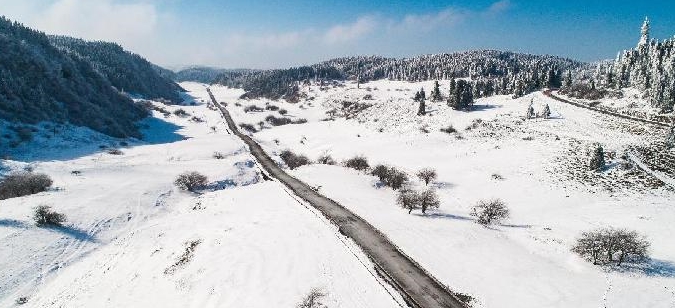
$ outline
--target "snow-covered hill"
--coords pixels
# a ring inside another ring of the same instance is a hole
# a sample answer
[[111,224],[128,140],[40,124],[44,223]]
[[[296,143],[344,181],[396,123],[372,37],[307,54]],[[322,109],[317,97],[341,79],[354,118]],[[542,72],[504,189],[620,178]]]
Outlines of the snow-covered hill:
[[[238,123],[257,124],[269,115],[281,116],[275,111],[245,112],[244,108],[253,104],[263,108],[270,104],[287,110],[290,119],[306,118],[308,123],[274,127],[264,122],[262,131],[252,134],[271,154],[290,149],[311,159],[327,154],[339,161],[358,155],[366,156],[371,164],[384,163],[401,168],[413,177],[416,171],[425,167],[435,168],[440,176],[435,186],[441,198],[441,209],[428,215],[410,214],[397,206],[395,191],[378,185],[376,178],[344,167],[313,164],[290,172],[364,218],[385,233],[403,250],[454,290],[469,294],[486,307],[671,307],[675,302],[675,247],[671,243],[675,213],[673,189],[634,166],[629,169],[620,156],[635,146],[645,146],[665,139],[666,129],[604,115],[556,101],[537,92],[515,100],[505,95],[479,99],[473,112],[454,111],[442,102],[427,102],[427,116],[417,116],[417,103],[412,101],[412,95],[422,87],[429,91],[434,82],[413,83],[381,80],[364,84],[314,85],[301,88],[307,99],[295,104],[257,100],[228,100],[232,89],[214,88],[217,98],[228,103],[228,109]],[[575,239],[584,231],[608,226],[638,230],[650,239],[652,260],[644,266],[616,269],[593,266],[570,251]],[[473,222],[470,208],[480,200],[500,197],[513,212],[510,220],[493,228],[485,228]],[[588,171],[589,150],[594,143],[601,143],[607,152],[608,168],[602,172]],[[551,118],[524,119],[530,102],[538,113],[548,104],[552,112]],[[442,93],[447,93],[448,81],[441,81]],[[451,125],[457,133],[440,132]]]
[[[143,133],[151,142],[130,141],[128,146],[120,148],[124,155],[112,155],[97,147],[111,140],[99,140],[93,132],[91,138],[71,143],[70,156],[58,155],[69,150],[49,151],[37,157],[26,151],[17,151],[12,161],[2,161],[8,168],[21,169],[29,162],[34,171],[47,173],[54,181],[54,189],[40,194],[1,201],[0,210],[0,307],[13,307],[21,297],[27,300],[23,307],[292,307],[315,287],[328,294],[323,301],[331,307],[396,307],[400,299],[377,278],[367,258],[322,217],[294,198],[278,182],[262,180],[256,165],[240,140],[228,133],[219,114],[202,103],[207,97],[204,85],[187,83],[195,106],[162,106],[172,112],[180,108],[191,114],[183,118],[173,115],[166,118],[157,111]],[[197,194],[183,192],[174,187],[173,182],[178,173],[193,170],[209,176],[210,188]],[[42,204],[51,206],[69,218],[64,228],[38,228],[32,220],[32,209]],[[33,146],[48,146],[47,139],[37,138]],[[214,152],[222,152],[224,159],[213,158]],[[201,118],[203,122],[191,121],[192,115]],[[53,146],[63,139],[55,136]]]

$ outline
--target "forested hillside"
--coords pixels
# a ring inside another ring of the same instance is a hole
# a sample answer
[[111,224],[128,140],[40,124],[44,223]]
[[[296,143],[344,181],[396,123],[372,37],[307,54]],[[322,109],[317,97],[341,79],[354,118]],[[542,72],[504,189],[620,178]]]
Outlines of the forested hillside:
[[193,66],[181,70],[175,73],[174,80],[179,82],[188,81],[193,81],[205,83],[214,83],[221,76],[232,73],[236,74],[250,72],[254,70],[244,69],[223,69],[200,66]]
[[84,58],[63,52],[53,45],[48,36],[42,33],[0,16],[0,119],[16,122],[35,123],[43,121],[69,122],[75,125],[85,126],[113,136],[139,136],[135,122],[146,116],[147,111],[116,90],[108,79],[102,75]]
[[672,112],[675,105],[675,37],[661,41],[650,39],[650,25],[649,20],[645,20],[641,30],[641,36],[637,46],[633,49],[620,52],[614,61],[599,62],[594,72],[576,82],[586,84],[593,89],[620,89],[628,87],[633,87],[642,90],[646,99],[651,103],[652,107],[658,108],[663,112]]
[[181,99],[178,93],[181,89],[176,83],[162,75],[160,70],[141,56],[127,51],[115,43],[97,41],[93,42],[62,36],[50,36],[50,41],[60,49],[70,54],[74,57],[79,57],[91,63],[94,69],[106,77],[119,91],[142,96],[149,99],[162,100],[167,100],[173,103],[179,103]]
[[535,55],[489,50],[480,50],[445,54],[428,55],[399,59],[374,56],[338,58],[310,66],[278,70],[247,72],[239,74],[225,74],[220,76],[217,82],[224,85],[242,87],[247,91],[246,97],[292,98],[295,93],[295,84],[300,81],[342,79],[358,80],[362,82],[381,79],[413,81],[438,80],[454,78],[471,78],[469,85],[475,97],[480,97],[498,94],[512,94],[520,96],[545,87],[559,87],[566,72],[584,67],[584,63],[559,57]]

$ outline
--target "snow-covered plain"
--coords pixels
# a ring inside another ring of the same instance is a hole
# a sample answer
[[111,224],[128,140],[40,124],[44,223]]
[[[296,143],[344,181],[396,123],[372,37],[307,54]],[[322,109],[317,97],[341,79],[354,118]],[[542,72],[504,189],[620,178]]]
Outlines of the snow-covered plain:
[[[416,116],[417,104],[412,102],[413,93],[423,87],[429,93],[433,82],[412,83],[389,81],[377,81],[357,86],[351,83],[336,87],[315,85],[302,87],[307,98],[296,104],[258,100],[237,100],[238,91],[217,86],[213,91],[219,101],[225,101],[236,123],[256,124],[271,114],[279,116],[276,111],[244,112],[243,107],[273,105],[289,110],[290,118],[306,118],[309,123],[266,128],[252,135],[272,154],[288,148],[314,159],[328,153],[339,161],[357,155],[365,155],[372,165],[383,162],[401,168],[411,174],[423,167],[436,168],[440,176],[435,184],[442,201],[441,209],[425,216],[418,213],[410,215],[395,204],[396,193],[387,187],[378,187],[376,178],[340,166],[308,165],[290,172],[366,219],[387,235],[405,252],[454,290],[472,295],[476,306],[495,307],[673,307],[675,303],[675,247],[673,243],[675,208],[673,189],[660,183],[636,168],[623,170],[620,157],[630,146],[643,145],[665,138],[665,130],[603,115],[555,101],[538,92],[518,99],[500,96],[477,100],[477,110],[470,112],[453,111],[441,102],[427,102],[428,116]],[[625,267],[621,269],[595,266],[569,251],[580,232],[608,226],[633,229],[645,234],[651,242],[651,262],[641,268]],[[500,197],[512,210],[511,220],[492,228],[485,228],[473,222],[469,210],[478,200]],[[609,170],[599,173],[587,171],[588,149],[597,141],[608,153]],[[373,105],[344,119],[340,117],[330,121],[326,111],[339,114],[344,101]],[[553,112],[550,119],[524,120],[525,110],[531,101],[539,113],[547,103]],[[448,134],[438,130],[451,125],[459,132]],[[443,81],[440,88],[445,94],[448,81]]]
[[[18,306],[17,300],[26,297],[24,307],[292,307],[315,287],[328,294],[323,302],[331,307],[398,307],[400,299],[375,275],[367,257],[320,215],[285,191],[282,185],[274,181],[263,181],[258,168],[242,142],[228,132],[220,115],[203,104],[208,97],[202,84],[184,83],[195,105],[163,107],[170,111],[182,108],[191,115],[183,118],[173,115],[165,119],[158,111],[144,122],[146,141],[126,140],[128,146],[120,146],[121,141],[76,128],[62,128],[63,135],[48,136],[49,132],[40,131],[30,145],[20,146],[11,153],[12,160],[3,161],[4,172],[28,167],[52,176],[55,189],[35,195],[0,201],[0,307]],[[32,222],[32,209],[41,204],[52,206],[56,211],[67,214],[68,220],[64,228],[39,228]],[[172,185],[177,174],[194,170],[209,176],[210,188],[198,194],[182,192]],[[110,155],[100,145],[119,147],[124,155]],[[222,152],[224,159],[213,159],[214,152]],[[191,116],[199,116],[204,122],[191,121]],[[69,148],[55,148],[66,142]]]

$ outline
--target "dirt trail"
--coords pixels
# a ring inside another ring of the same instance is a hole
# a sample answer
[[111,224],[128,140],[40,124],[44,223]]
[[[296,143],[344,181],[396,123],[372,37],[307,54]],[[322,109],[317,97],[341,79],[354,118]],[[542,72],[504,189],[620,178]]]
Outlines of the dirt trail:
[[365,252],[375,265],[377,272],[397,290],[411,307],[419,308],[448,307],[469,307],[453,293],[413,260],[402,252],[385,236],[365,220],[354,214],[334,201],[314,191],[311,187],[289,175],[280,168],[273,159],[269,157],[257,142],[247,135],[241,133],[236,126],[228,111],[218,103],[210,90],[207,90],[214,105],[219,108],[231,131],[245,142],[249,147],[251,153],[268,173],[277,179],[300,197],[317,209],[330,220],[338,226],[340,232],[354,241]]

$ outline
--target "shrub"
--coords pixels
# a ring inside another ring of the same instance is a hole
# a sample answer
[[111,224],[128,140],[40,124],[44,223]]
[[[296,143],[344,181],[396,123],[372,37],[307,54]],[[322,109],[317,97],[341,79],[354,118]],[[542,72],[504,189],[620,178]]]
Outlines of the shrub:
[[112,148],[107,150],[107,153],[111,155],[123,155],[123,152],[120,150],[116,148]]
[[219,152],[214,152],[213,157],[213,158],[218,159],[224,159],[225,157],[225,155],[223,153]]
[[279,108],[278,113],[282,115],[286,115],[288,112],[288,111],[284,109],[280,109]]
[[206,186],[208,180],[206,176],[194,171],[186,172],[179,175],[173,183],[182,190],[193,191],[197,189],[202,188]]
[[303,118],[298,119],[294,120],[293,119],[292,124],[303,124],[308,122],[307,119]]
[[364,171],[370,168],[367,160],[368,159],[363,156],[356,156],[347,160],[343,163],[345,167],[354,169],[358,171]]
[[390,187],[395,190],[399,189],[408,182],[408,175],[404,172],[399,170],[394,167],[391,167],[383,165],[376,165],[371,172],[371,174],[378,177],[381,183],[385,185]]
[[310,161],[306,156],[302,155],[298,155],[289,150],[285,150],[281,152],[280,157],[288,167],[292,170],[297,168],[301,166],[310,164]]
[[264,109],[259,107],[255,105],[250,105],[244,108],[244,112],[260,112],[264,110]]
[[272,115],[270,115],[265,118],[265,121],[267,121],[267,122],[274,126],[280,126],[290,124],[292,123],[292,120],[288,118],[282,117],[279,118]]
[[297,304],[296,308],[323,308],[328,307],[322,303],[322,300],[327,294],[319,289],[313,288],[305,297],[301,302]]
[[605,264],[614,262],[619,266],[625,262],[639,263],[648,260],[648,250],[650,243],[646,240],[644,236],[640,235],[635,231],[630,231],[622,229],[606,228],[591,231],[583,232],[574,245],[571,250],[596,264]]
[[184,109],[181,108],[174,111],[173,114],[180,117],[185,117],[189,116],[189,112],[188,114]]
[[428,168],[427,168],[419,170],[416,174],[416,176],[421,180],[425,182],[425,185],[427,185],[431,182],[437,178],[437,173],[434,169]]
[[441,128],[440,131],[446,133],[450,134],[455,133],[458,131],[451,125],[449,125],[449,126],[445,128]]
[[47,174],[24,172],[26,171],[10,174],[0,181],[0,200],[29,195],[45,191],[51,186],[53,182]]
[[472,212],[470,215],[477,218],[477,223],[481,224],[485,226],[493,224],[498,222],[509,217],[510,212],[503,201],[499,199],[494,199],[486,201],[484,200],[479,201],[477,205],[472,208]]
[[205,121],[201,118],[196,116],[193,116],[190,120],[193,122],[197,123],[201,123]]
[[317,163],[321,164],[330,165],[336,165],[336,161],[330,155],[326,154],[321,156],[317,159]]
[[278,106],[272,105],[267,105],[265,108],[266,110],[271,111],[278,111],[280,108]]
[[64,214],[58,213],[52,210],[51,211],[51,207],[44,205],[39,205],[34,211],[34,220],[38,226],[60,226],[66,221],[66,217]]
[[240,122],[239,127],[247,131],[252,133],[256,133],[257,131],[257,130],[254,125],[245,123],[241,123]]

